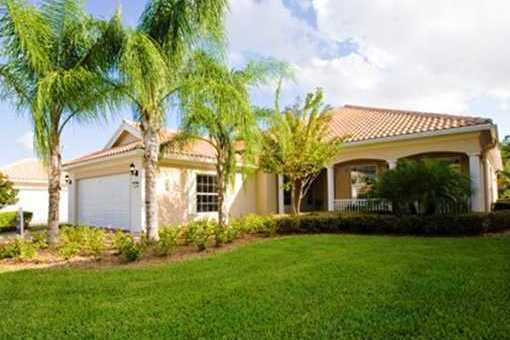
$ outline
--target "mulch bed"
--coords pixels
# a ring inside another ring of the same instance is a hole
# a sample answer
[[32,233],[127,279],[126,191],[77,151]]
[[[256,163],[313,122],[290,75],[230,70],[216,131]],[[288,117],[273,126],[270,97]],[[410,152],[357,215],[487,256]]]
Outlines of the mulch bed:
[[62,259],[55,250],[40,250],[37,256],[32,259],[8,259],[0,260],[0,272],[5,271],[15,271],[33,269],[58,268],[72,268],[96,270],[118,267],[125,268],[131,268],[152,265],[179,262],[191,259],[202,258],[214,255],[215,254],[229,252],[257,240],[263,239],[261,237],[248,235],[231,243],[218,247],[212,247],[200,252],[195,246],[179,246],[171,256],[158,256],[149,250],[144,254],[140,260],[133,262],[126,262],[112,250],[108,250],[103,253],[100,259],[96,259],[93,257],[77,256],[67,260]]

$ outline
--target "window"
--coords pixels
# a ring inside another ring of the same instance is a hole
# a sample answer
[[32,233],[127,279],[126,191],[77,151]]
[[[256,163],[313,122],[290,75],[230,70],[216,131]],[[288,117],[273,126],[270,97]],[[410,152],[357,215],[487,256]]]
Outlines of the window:
[[376,176],[377,172],[377,167],[374,165],[360,165],[351,167],[350,171],[351,183],[351,198],[358,198],[362,197],[368,193],[371,189],[370,181]]
[[215,175],[204,175],[198,174],[196,182],[197,184],[196,190],[196,194],[197,212],[218,212],[218,202],[217,183],[217,179]]

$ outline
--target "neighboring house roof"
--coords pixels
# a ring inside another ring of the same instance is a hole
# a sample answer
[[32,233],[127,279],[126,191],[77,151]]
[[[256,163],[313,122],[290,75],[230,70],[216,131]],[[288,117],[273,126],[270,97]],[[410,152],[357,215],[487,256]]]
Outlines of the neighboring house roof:
[[1,172],[7,175],[11,181],[16,182],[48,182],[48,170],[40,160],[34,159],[23,159],[0,168],[0,172]]
[[358,142],[390,137],[409,135],[427,132],[431,132],[482,125],[493,124],[490,119],[442,114],[388,109],[346,105],[347,106],[333,109],[333,116],[331,124],[331,132],[333,136],[345,138],[344,142]]

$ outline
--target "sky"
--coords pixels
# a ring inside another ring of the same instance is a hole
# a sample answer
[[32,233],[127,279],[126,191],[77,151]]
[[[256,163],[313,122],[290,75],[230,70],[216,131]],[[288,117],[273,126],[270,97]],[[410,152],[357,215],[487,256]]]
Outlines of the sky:
[[[229,63],[233,66],[242,66],[249,60],[265,57],[273,57],[287,62],[293,66],[296,80],[284,86],[283,104],[289,103],[317,87],[324,88],[327,103],[333,106],[348,104],[488,117],[498,124],[500,137],[510,134],[510,19],[510,1],[501,0],[231,0],[227,21]],[[68,160],[104,147],[123,119],[130,119],[132,115],[129,107],[108,115],[108,120],[87,125],[69,124],[62,138],[64,160]],[[28,115],[19,115],[6,103],[0,103],[0,134],[4,144],[0,149],[0,166],[20,159],[33,157],[32,128]],[[122,5],[123,19],[127,25],[135,25],[144,6],[143,0],[88,0],[87,7],[92,14],[105,18],[110,17],[118,3]],[[272,105],[275,87],[267,86],[252,92],[253,102],[258,105]],[[178,117],[169,114],[166,125],[173,128],[178,127]]]

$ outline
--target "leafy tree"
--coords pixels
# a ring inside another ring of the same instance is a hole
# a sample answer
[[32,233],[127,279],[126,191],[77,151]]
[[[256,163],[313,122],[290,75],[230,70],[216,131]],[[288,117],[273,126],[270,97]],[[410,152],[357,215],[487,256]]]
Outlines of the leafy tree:
[[269,127],[262,139],[263,151],[261,157],[261,167],[268,172],[284,175],[289,181],[284,185],[286,190],[290,190],[293,194],[292,210],[293,214],[299,214],[302,200],[315,180],[323,169],[338,155],[342,145],[342,139],[330,136],[329,125],[332,116],[330,108],[323,104],[323,92],[320,88],[314,92],[307,94],[304,104],[298,101],[295,105],[286,108],[282,114],[278,108],[278,93],[277,97],[277,103],[275,112],[269,120]]
[[11,205],[16,204],[18,200],[17,197],[18,192],[19,191],[14,188],[14,184],[10,181],[6,175],[0,172],[0,209],[7,205]]
[[510,136],[506,136],[500,145],[503,164],[503,170],[498,173],[498,181],[499,197],[502,199],[510,199]]
[[179,90],[183,77],[182,71],[192,50],[208,41],[222,44],[224,36],[224,19],[228,0],[150,0],[141,16],[139,26],[134,30],[127,30],[122,43],[123,45],[119,60],[119,77],[113,77],[112,81],[134,107],[135,117],[140,123],[144,144],[145,198],[147,237],[151,239],[158,239],[158,209],[156,193],[156,180],[161,140],[160,134],[170,102]]
[[18,110],[30,113],[34,128],[35,146],[38,155],[49,164],[49,204],[48,223],[50,244],[56,244],[58,237],[61,166],[61,133],[70,121],[85,122],[97,119],[112,97],[111,87],[104,80],[104,74],[110,70],[113,56],[117,48],[115,36],[120,32],[120,18],[118,13],[108,22],[95,19],[85,12],[82,1],[76,0],[44,0],[38,8],[22,0],[1,0],[0,5],[0,39],[2,46],[0,72],[2,92],[4,100],[13,98]]
[[275,66],[279,66],[277,62],[267,61],[250,63],[242,70],[229,69],[219,61],[203,52],[195,54],[190,66],[187,70],[187,78],[180,92],[180,99],[182,107],[183,119],[181,133],[177,140],[183,143],[191,139],[201,140],[211,145],[215,152],[216,164],[218,203],[218,221],[221,229],[225,224],[225,209],[224,205],[226,189],[234,182],[236,173],[241,171],[246,175],[255,168],[255,159],[259,138],[259,129],[257,123],[257,115],[250,105],[249,87],[259,84],[269,78],[275,73]]
[[471,185],[469,176],[461,173],[445,162],[431,159],[426,159],[422,160],[408,160],[400,161],[395,169],[385,171],[374,180],[374,187],[373,196],[390,200],[392,203],[394,213],[399,214],[405,213],[426,214],[433,214],[438,213],[440,208],[446,206],[458,206],[467,203],[471,193]]

